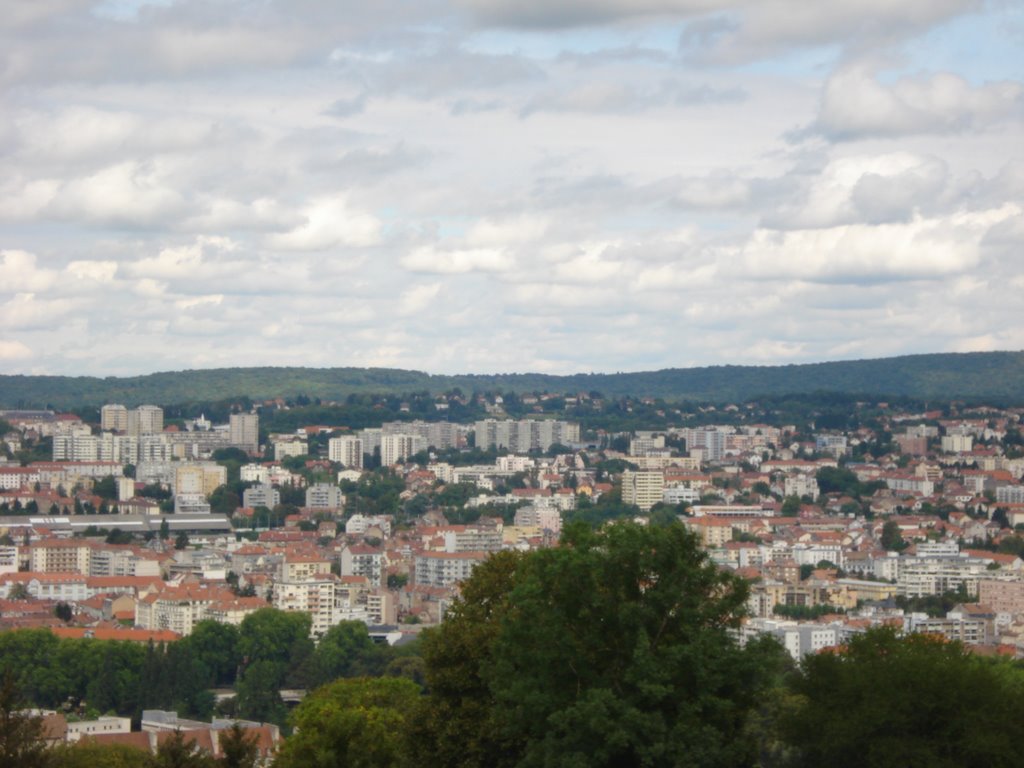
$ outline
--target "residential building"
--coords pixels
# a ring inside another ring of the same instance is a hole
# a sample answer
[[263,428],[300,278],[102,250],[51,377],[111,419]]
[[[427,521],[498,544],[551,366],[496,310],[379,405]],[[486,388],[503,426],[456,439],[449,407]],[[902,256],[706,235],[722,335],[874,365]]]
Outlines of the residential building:
[[125,405],[115,404],[108,404],[101,407],[101,430],[106,431],[127,432],[128,428],[128,410]]
[[419,435],[397,433],[395,434],[384,434],[381,438],[381,466],[392,466],[425,449],[427,444]]
[[163,431],[163,409],[153,405],[143,405],[127,413],[127,433],[134,436],[156,434]]
[[251,454],[259,452],[259,414],[243,413],[234,413],[229,416],[229,440],[231,445],[246,451]]
[[271,509],[280,504],[280,492],[270,484],[261,484],[248,488],[243,491],[243,506],[247,508],[264,507]]
[[312,509],[323,509],[334,510],[341,509],[344,504],[344,496],[340,488],[336,485],[324,483],[317,483],[307,488],[305,496],[305,507]]
[[485,552],[463,552],[459,553],[439,552],[423,552],[415,556],[412,571],[412,582],[416,585],[447,588],[453,586],[469,577],[476,566],[484,561],[489,554]]
[[364,544],[351,544],[343,547],[340,556],[340,572],[342,576],[364,576],[372,587],[380,587],[386,584],[385,574],[386,560],[384,550]]
[[357,436],[343,436],[332,438],[328,441],[328,457],[330,461],[342,464],[346,469],[363,469],[363,441]]
[[627,470],[622,473],[622,503],[636,505],[643,511],[649,511],[654,504],[662,502],[664,486],[664,472],[656,470],[645,470],[635,471]]

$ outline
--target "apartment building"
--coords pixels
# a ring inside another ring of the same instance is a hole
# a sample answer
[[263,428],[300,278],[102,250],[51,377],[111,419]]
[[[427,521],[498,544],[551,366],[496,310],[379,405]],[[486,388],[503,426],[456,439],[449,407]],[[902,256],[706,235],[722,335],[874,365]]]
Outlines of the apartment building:
[[490,554],[485,552],[423,552],[414,557],[412,573],[412,583],[416,585],[446,588],[450,587],[468,578],[476,566],[484,561]]
[[387,562],[384,550],[367,545],[359,544],[353,544],[343,547],[340,556],[340,572],[342,576],[364,576],[372,587],[380,587],[386,585],[385,570]]
[[363,442],[359,437],[353,436],[341,436],[328,440],[328,457],[330,461],[341,464],[347,469],[363,469]]
[[664,487],[664,472],[657,470],[641,470],[637,471],[627,470],[622,473],[622,503],[635,505],[643,511],[649,511],[654,504],[662,502]]
[[251,454],[259,452],[259,414],[237,413],[229,416],[229,440],[231,445],[246,451]]

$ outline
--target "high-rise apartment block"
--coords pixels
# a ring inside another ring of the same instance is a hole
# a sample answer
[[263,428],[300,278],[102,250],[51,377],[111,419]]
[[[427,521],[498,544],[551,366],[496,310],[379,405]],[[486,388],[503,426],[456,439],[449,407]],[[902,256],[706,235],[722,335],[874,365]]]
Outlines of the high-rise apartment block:
[[163,411],[161,407],[150,405],[143,405],[127,413],[127,433],[135,436],[157,434],[163,432]]
[[363,442],[359,437],[353,436],[342,436],[328,440],[328,457],[330,461],[342,464],[346,469],[363,469]]
[[381,439],[381,466],[392,466],[423,450],[427,447],[424,439],[418,435],[402,434],[384,434]]
[[127,432],[128,428],[128,410],[125,405],[113,404],[108,404],[101,407],[101,430],[106,431]]
[[475,427],[475,439],[477,447],[483,449],[507,449],[513,452],[525,453],[532,450],[544,452],[556,444],[568,445],[579,442],[580,436],[579,424],[554,420],[500,420],[488,419],[476,422]]
[[650,470],[632,471],[628,470],[623,472],[622,479],[622,503],[636,505],[643,511],[648,511],[657,503],[663,501],[664,475],[661,470]]
[[259,416],[255,414],[231,414],[229,424],[230,444],[252,454],[257,453],[259,449]]

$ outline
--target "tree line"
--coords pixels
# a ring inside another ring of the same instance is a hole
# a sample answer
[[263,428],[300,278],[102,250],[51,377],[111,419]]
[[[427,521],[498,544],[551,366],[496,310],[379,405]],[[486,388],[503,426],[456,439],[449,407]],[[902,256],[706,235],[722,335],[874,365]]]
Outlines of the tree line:
[[310,638],[309,614],[285,612],[269,607],[248,615],[238,627],[209,621],[198,622],[191,634],[175,642],[161,644],[89,639],[60,638],[44,628],[0,632],[0,674],[9,674],[23,697],[35,707],[95,714],[114,713],[138,720],[143,709],[169,709],[191,718],[208,719],[215,713],[215,689],[233,688],[238,695],[220,707],[221,714],[286,725],[287,711],[279,693],[281,689],[313,689],[339,677],[398,674],[421,680],[421,666],[414,649],[398,650],[373,642],[363,622],[343,622],[331,628],[316,645]]

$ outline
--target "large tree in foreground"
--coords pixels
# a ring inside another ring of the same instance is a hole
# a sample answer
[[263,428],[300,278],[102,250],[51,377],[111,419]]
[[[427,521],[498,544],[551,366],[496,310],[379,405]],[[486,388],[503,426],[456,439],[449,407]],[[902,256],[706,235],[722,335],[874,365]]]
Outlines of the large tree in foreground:
[[483,567],[466,584],[462,600],[425,648],[432,703],[453,720],[469,710],[478,726],[465,736],[435,720],[445,737],[422,742],[439,746],[430,757],[445,765],[684,766],[729,766],[750,764],[756,747],[745,735],[747,716],[778,659],[778,646],[758,644],[743,650],[730,638],[748,594],[743,582],[717,569],[681,524],[651,527],[618,522],[597,532],[583,525],[566,528],[560,547],[501,562],[498,568]]

